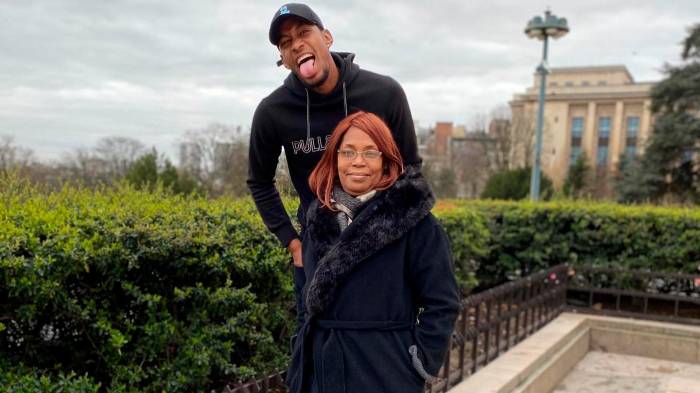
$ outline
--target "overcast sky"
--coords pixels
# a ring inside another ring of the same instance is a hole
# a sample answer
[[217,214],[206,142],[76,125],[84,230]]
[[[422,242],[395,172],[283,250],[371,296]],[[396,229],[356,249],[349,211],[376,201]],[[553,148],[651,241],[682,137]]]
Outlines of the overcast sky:
[[[0,0],[0,134],[14,135],[16,143],[33,149],[39,158],[52,159],[78,147],[92,147],[99,138],[116,135],[133,137],[175,158],[175,144],[185,131],[201,129],[214,122],[248,128],[257,103],[281,83],[288,71],[274,66],[279,54],[266,38],[271,17],[282,2],[263,0],[156,0]],[[423,126],[443,120],[469,124],[475,117],[501,105],[533,83],[533,73],[541,55],[541,42],[529,39],[522,33],[527,21],[550,6],[554,14],[568,19],[571,33],[550,45],[550,66],[626,65],[637,82],[660,80],[663,62],[679,62],[680,44],[691,24],[700,22],[700,0],[667,1],[609,0],[565,1],[515,1],[413,0],[391,1],[366,0],[309,2],[335,37],[334,50],[355,52],[360,67],[395,77],[405,88],[414,118]]]

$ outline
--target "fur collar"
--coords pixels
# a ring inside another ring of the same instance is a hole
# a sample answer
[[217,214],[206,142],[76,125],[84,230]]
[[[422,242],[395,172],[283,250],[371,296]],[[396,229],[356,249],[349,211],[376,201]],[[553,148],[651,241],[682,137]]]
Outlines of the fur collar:
[[307,235],[314,241],[314,258],[318,261],[316,270],[312,279],[308,284],[305,293],[305,302],[307,311],[311,316],[321,312],[332,302],[336,288],[356,266],[380,250],[388,244],[400,238],[431,212],[435,200],[428,184],[420,172],[415,168],[407,167],[405,172],[392,187],[379,193],[367,202],[350,226],[341,233],[337,222],[334,217],[336,213],[320,206],[320,202],[316,200],[310,205],[307,215]]

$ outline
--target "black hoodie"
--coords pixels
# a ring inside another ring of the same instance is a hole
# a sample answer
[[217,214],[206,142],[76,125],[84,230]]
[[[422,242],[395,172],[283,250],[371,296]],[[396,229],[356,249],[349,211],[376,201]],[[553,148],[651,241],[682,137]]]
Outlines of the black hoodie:
[[319,94],[308,88],[291,72],[282,85],[260,102],[253,117],[249,150],[249,166],[247,183],[257,207],[268,229],[273,232],[284,246],[298,236],[284,208],[274,182],[275,174],[281,149],[284,148],[292,182],[300,198],[301,203],[297,215],[300,222],[304,222],[303,215],[315,197],[308,184],[308,178],[324,151],[328,138],[338,123],[348,114],[361,110],[374,113],[385,121],[392,133],[401,153],[405,165],[420,165],[413,120],[404,91],[398,83],[392,78],[361,69],[353,62],[354,54],[331,52],[332,57],[339,70],[339,80],[333,91],[327,95]]

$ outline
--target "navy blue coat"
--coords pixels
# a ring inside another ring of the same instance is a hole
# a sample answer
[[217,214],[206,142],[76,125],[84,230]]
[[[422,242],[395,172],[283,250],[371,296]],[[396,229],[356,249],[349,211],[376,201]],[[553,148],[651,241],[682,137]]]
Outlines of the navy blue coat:
[[286,380],[292,393],[418,393],[423,391],[425,382],[434,378],[443,362],[460,305],[447,237],[430,210],[435,201],[422,175],[411,171],[399,179],[390,189],[380,192],[364,204],[352,223],[341,233],[334,213],[314,202],[307,213],[307,224],[303,239],[303,254],[304,268],[297,271],[297,288],[303,288],[298,298],[300,328],[292,343],[292,359]]

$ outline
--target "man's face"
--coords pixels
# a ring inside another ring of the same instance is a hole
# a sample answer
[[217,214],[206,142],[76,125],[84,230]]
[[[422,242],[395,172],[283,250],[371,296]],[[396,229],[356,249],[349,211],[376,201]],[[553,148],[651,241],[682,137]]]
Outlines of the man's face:
[[280,38],[278,42],[278,47],[284,66],[292,71],[298,78],[311,87],[319,87],[328,79],[332,60],[329,49],[333,41],[331,34],[328,30],[322,30],[317,26],[309,23],[300,18],[290,17],[283,22],[280,29]]

